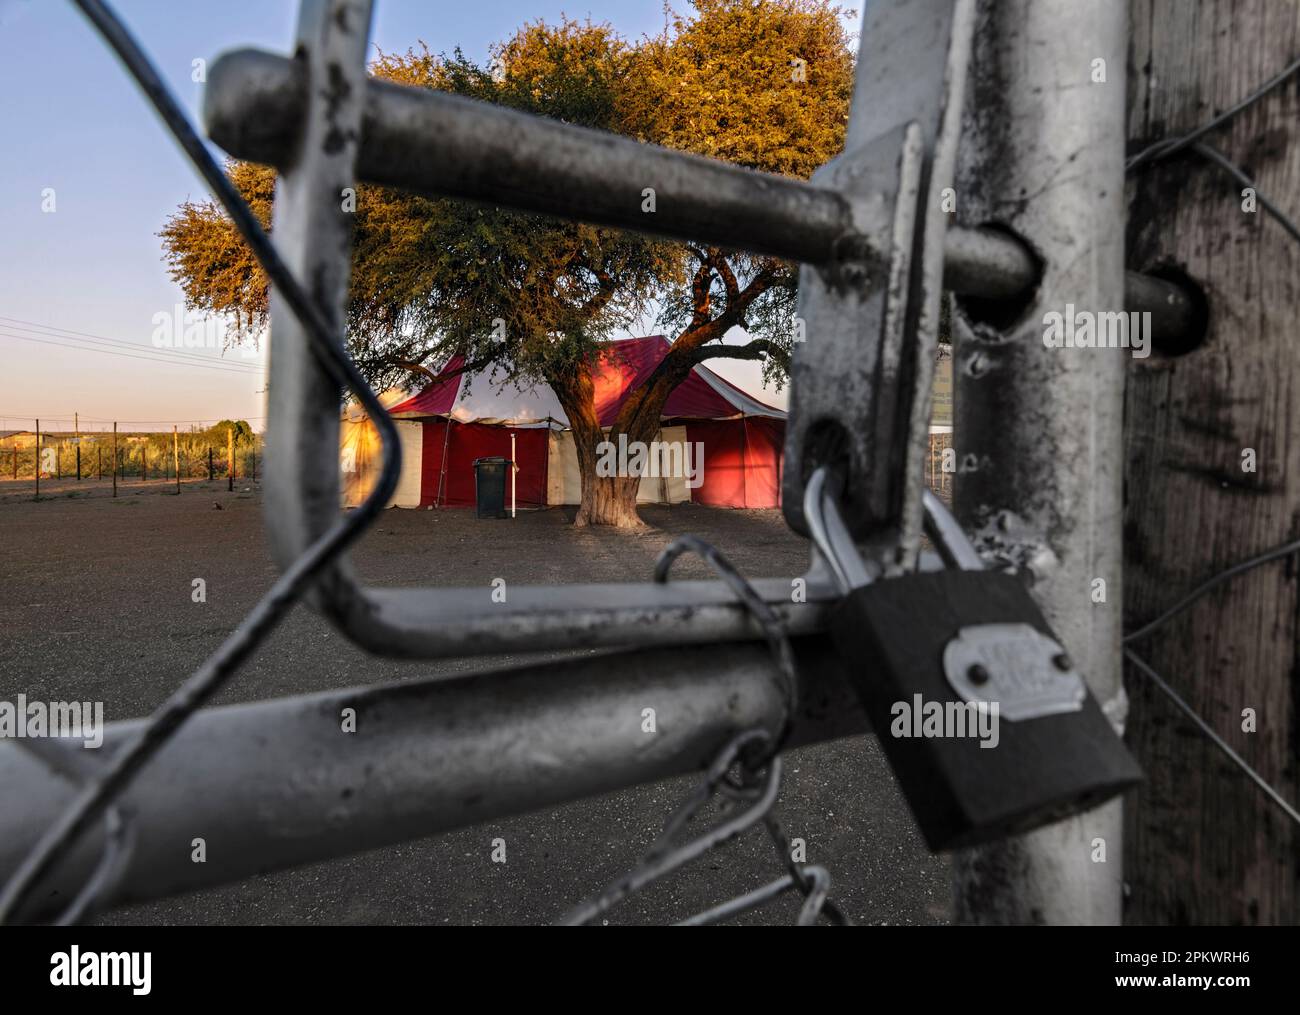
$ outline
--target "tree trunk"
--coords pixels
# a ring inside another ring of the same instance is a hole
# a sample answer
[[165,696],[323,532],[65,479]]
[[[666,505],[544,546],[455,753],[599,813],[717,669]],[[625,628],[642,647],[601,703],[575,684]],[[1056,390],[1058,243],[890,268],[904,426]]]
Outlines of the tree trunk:
[[575,520],[575,525],[606,525],[622,528],[644,528],[645,524],[636,510],[636,497],[640,482],[639,477],[601,477],[583,471],[582,476],[582,502]]
[[[608,433],[602,430],[594,409],[594,388],[589,369],[585,367],[571,375],[548,377],[549,383],[568,416],[575,443],[581,480],[581,501],[575,525],[608,525],[624,528],[645,527],[636,509],[640,475],[602,476],[596,467],[605,441],[617,447],[621,435],[629,443],[651,444],[660,430],[663,407],[672,391],[687,377],[695,365],[694,350],[725,333],[739,317],[739,310],[687,330],[674,342],[657,369],[643,383],[630,392]],[[755,285],[749,299],[762,290]]]
[[[1131,213],[1129,267],[1140,270],[1175,263],[1201,284],[1210,299],[1210,325],[1204,344],[1183,355],[1153,355],[1130,368],[1126,404],[1125,604],[1129,629],[1151,620],[1208,576],[1300,534],[1300,361],[1295,352],[1295,320],[1300,308],[1300,248],[1264,210],[1246,211],[1241,184],[1212,163],[1188,151],[1137,172]],[[1129,739],[1148,777],[1127,808],[1130,897],[1126,921],[1139,924],[1295,924],[1300,918],[1300,830],[1134,667],[1128,667]],[[1133,647],[1218,734],[1289,801],[1300,799],[1300,699],[1297,651],[1300,570],[1294,555],[1235,578]],[[1133,8],[1129,134],[1135,147],[1186,132],[1237,102],[1292,60],[1300,33],[1300,7],[1261,0],[1139,0]],[[1296,129],[1296,82],[1292,80],[1202,139],[1236,163],[1292,217],[1300,210],[1300,136]]]
[[588,369],[584,367],[569,376],[549,378],[549,382],[569,420],[578,462],[581,484],[581,498],[574,525],[603,525],[633,529],[645,527],[636,510],[636,497],[640,477],[599,476],[597,467],[603,442],[609,439],[602,429],[595,411],[594,386]]

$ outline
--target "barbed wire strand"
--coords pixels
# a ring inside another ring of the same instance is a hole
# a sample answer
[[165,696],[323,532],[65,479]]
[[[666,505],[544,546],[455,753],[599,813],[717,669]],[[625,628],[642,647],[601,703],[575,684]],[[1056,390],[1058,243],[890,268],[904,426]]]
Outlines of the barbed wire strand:
[[285,569],[278,580],[219,647],[116,751],[101,773],[89,781],[25,857],[0,894],[0,925],[17,916],[36,884],[68,854],[93,821],[109,807],[185,721],[220,689],[329,565],[366,530],[395,490],[400,474],[400,452],[395,423],[345,351],[339,333],[322,314],[281,259],[255,215],[204,145],[145,53],[113,11],[101,0],[73,0],[117,55],[233,221],[275,289],[304,328],[314,356],[340,388],[351,389],[374,422],[381,437],[383,466],[375,488],[357,509],[341,519]]

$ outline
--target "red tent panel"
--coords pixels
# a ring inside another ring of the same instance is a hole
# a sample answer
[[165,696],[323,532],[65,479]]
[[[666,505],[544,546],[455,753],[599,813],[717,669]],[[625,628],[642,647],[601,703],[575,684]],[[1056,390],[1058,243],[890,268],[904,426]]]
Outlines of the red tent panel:
[[[672,346],[663,335],[614,342],[604,348],[592,373],[596,413],[602,426],[611,426],[629,393],[651,375]],[[785,417],[781,411],[765,405],[721,377],[699,365],[670,393],[662,410],[662,418],[722,419],[743,414],[764,414],[769,408],[773,417]],[[445,365],[442,378],[432,382],[422,391],[391,407],[389,412],[407,416],[452,414],[457,407],[463,379],[459,371],[464,364],[463,356],[455,356]]]
[[786,421],[763,417],[747,417],[743,420],[746,444],[746,462],[749,467],[746,471],[745,504],[751,508],[778,508],[781,502],[782,469]]
[[784,421],[760,417],[749,417],[737,420],[690,422],[686,423],[687,441],[703,443],[703,483],[691,493],[693,502],[713,506],[756,508],[780,507],[781,465],[785,426]]
[[447,364],[442,373],[454,373],[454,375],[433,381],[421,392],[389,408],[390,413],[397,414],[416,413],[428,415],[443,415],[451,413],[461,386],[462,375],[454,372],[460,370],[464,363],[463,356],[455,356]]
[[[542,427],[513,429],[503,426],[436,420],[425,422],[423,438],[423,464],[421,480],[421,506],[439,504],[445,507],[473,507],[476,501],[473,461],[478,458],[496,456],[509,459],[511,455],[511,434],[515,434],[515,453],[520,471],[516,474],[517,506],[522,507],[545,507],[547,489],[548,431]],[[447,449],[447,468],[441,501],[437,501],[445,440]],[[509,477],[507,473],[507,506],[510,494]],[[450,435],[445,432],[449,424],[451,428]]]
[[[651,375],[672,345],[662,336],[616,342],[606,347],[598,367],[593,373],[596,412],[602,426],[612,425],[627,395]],[[708,419],[735,415],[738,409],[704,380],[695,370],[670,393],[662,411],[663,418],[692,417]]]
[[[391,413],[424,418],[420,505],[473,506],[475,502],[473,460],[490,456],[510,457],[510,436],[514,432],[521,471],[517,475],[517,504],[530,507],[546,506],[548,429],[529,426],[514,397],[499,397],[500,411],[494,411],[496,403],[463,395],[462,374],[433,381],[421,392],[390,408]],[[704,444],[703,483],[691,493],[692,500],[705,505],[753,508],[778,508],[785,423],[781,412],[759,401],[700,365],[668,396],[660,418],[686,423],[688,440]],[[610,343],[592,370],[597,418],[603,426],[611,425],[630,392],[651,376],[672,345],[661,335]],[[464,422],[449,417],[515,420],[517,426]],[[550,394],[543,414],[553,417],[561,411]],[[454,357],[443,370],[446,375],[463,367],[463,358]],[[444,445],[447,461],[443,476]]]

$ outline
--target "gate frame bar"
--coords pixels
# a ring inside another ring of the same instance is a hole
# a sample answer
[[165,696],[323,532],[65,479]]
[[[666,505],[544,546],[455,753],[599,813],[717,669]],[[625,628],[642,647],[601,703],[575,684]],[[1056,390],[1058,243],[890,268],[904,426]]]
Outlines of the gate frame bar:
[[[141,851],[108,903],[161,895],[609,790],[693,769],[738,728],[774,722],[782,707],[773,697],[775,667],[760,644],[723,644],[590,657],[471,677],[209,709],[194,716],[162,750],[174,763],[149,764],[121,801],[138,812]],[[280,165],[275,244],[334,325],[343,320],[350,225],[339,203],[359,152],[425,152],[476,119],[509,130],[540,180],[562,178],[545,145],[572,142],[565,158],[608,152],[601,174],[631,155],[657,161],[677,187],[711,179],[700,221],[678,223],[697,237],[714,213],[771,206],[779,220],[742,237],[750,248],[772,252],[763,236],[806,229],[811,214],[818,246],[795,255],[812,264],[871,255],[833,214],[838,194],[703,160],[430,93],[367,81],[364,66],[370,0],[302,0],[298,37],[305,82],[283,57],[227,58],[215,65],[209,86],[216,132],[225,118],[257,117],[295,140],[302,155]],[[1101,565],[1119,582],[1117,515],[1069,500],[1096,488],[1109,505],[1120,460],[1113,401],[1122,396],[1122,374],[1111,365],[1101,381],[1048,356],[1036,342],[975,344],[964,334],[957,396],[977,465],[994,479],[957,500],[968,521],[984,524],[998,504],[1024,509],[1030,535],[1002,542],[1007,551],[1043,550],[1025,561],[1042,581],[1037,593],[1103,702],[1118,703],[1118,604],[1111,621],[1085,622],[1071,580]],[[1058,261],[1081,244],[1024,230],[1035,246],[989,231],[951,231],[945,277],[958,293],[1007,294],[1038,286],[1035,307],[1084,277],[1098,302],[1123,303],[1123,12],[1120,0],[1105,0],[1105,17],[1084,16],[1066,0],[1011,0],[1001,13],[984,1],[980,29],[990,33],[1016,148],[991,187],[1050,182],[1009,224],[1077,226],[1084,184],[1056,179],[1063,155],[1042,154],[1049,111],[1066,138],[1090,127],[1077,84],[1034,90],[1054,69],[1041,36],[1078,53],[1082,40],[1096,39],[1119,78],[1118,116],[1079,169],[1082,178],[1116,185],[1109,203],[1087,228],[1089,263]],[[490,630],[448,630],[446,605],[467,590],[363,590],[342,559],[319,585],[318,605],[346,634],[373,651],[406,655],[460,654],[573,646],[627,644],[759,638],[762,634],[717,582],[572,587],[557,607],[555,590],[537,587],[491,618]],[[338,518],[337,405],[335,381],[310,356],[302,327],[273,294],[272,432],[284,459],[268,476],[267,520],[281,565],[294,559]],[[1012,841],[985,871],[1005,878],[998,890],[969,876],[959,884],[959,916],[991,922],[1115,922],[1119,869],[1117,804],[1102,819],[1116,836],[1104,877],[1088,877],[1083,856],[1055,825],[1034,846]],[[58,769],[22,742],[0,746],[0,877],[12,872],[39,831],[39,816],[61,797]],[[1042,410],[1056,394],[1085,415],[1094,440],[1082,462],[1043,459],[1029,435],[993,424],[1015,421],[971,364],[1001,351],[1034,367],[1007,380],[1019,407],[1036,406],[1064,447],[1079,424]],[[835,656],[815,637],[796,646],[809,703],[795,722],[797,744],[863,729]],[[610,711],[634,706],[656,692],[679,719],[677,740],[654,752],[630,749]],[[203,812],[235,843],[223,864],[195,864],[165,833]],[[610,224],[589,202],[615,189],[575,187],[570,174],[564,191],[576,198],[539,208],[507,193],[458,194]],[[375,753],[358,769],[337,747],[339,709],[360,702],[378,730],[354,742]],[[1157,327],[1186,318],[1191,302],[1170,283],[1143,278],[1128,290],[1162,309]],[[814,562],[807,602],[787,611],[792,632],[817,633],[832,592]],[[464,762],[453,764],[445,749],[472,720]],[[763,596],[790,609],[790,583],[773,578]],[[93,863],[99,844],[88,834],[73,856]],[[285,129],[296,89],[305,127]],[[425,133],[434,114],[451,117],[442,138]],[[416,183],[445,167],[410,164]],[[393,130],[395,151],[376,141],[375,130]],[[130,723],[110,727],[110,742],[138,728]],[[1086,814],[1067,823],[1072,837],[1093,818]],[[1047,523],[1062,519],[1079,524],[1060,534]],[[371,793],[355,793],[358,779],[374,777]],[[157,849],[175,850],[182,863],[162,861]],[[1030,857],[1029,875],[1005,861]],[[610,589],[623,589],[624,602],[609,607]],[[1040,479],[1047,485],[1036,499],[1025,491]]]

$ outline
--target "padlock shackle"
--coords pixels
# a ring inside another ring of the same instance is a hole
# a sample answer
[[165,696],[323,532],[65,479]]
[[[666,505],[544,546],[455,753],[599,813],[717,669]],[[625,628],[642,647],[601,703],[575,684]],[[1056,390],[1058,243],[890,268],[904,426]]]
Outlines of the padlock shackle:
[[960,524],[944,503],[932,490],[924,489],[922,497],[924,530],[934,543],[938,553],[948,566],[963,570],[984,570],[986,565],[971,542]]
[[871,582],[874,577],[863,560],[840,513],[836,497],[838,492],[830,481],[832,473],[829,466],[823,465],[816,468],[806,484],[803,507],[812,540],[826,561],[842,593],[846,594]]

